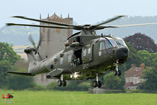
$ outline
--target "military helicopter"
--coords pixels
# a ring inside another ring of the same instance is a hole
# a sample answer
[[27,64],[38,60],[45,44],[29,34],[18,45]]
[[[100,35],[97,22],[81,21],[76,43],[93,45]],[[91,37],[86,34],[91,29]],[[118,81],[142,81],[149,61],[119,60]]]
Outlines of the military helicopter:
[[97,35],[95,30],[99,30],[107,28],[117,28],[122,27],[139,26],[146,25],[157,24],[157,23],[133,24],[131,25],[111,25],[107,26],[103,25],[106,24],[118,19],[122,17],[124,17],[124,15],[119,15],[101,23],[94,25],[87,24],[83,25],[75,25],[56,22],[52,21],[33,19],[34,18],[29,18],[22,16],[13,16],[13,18],[17,18],[22,19],[50,24],[52,25],[39,25],[23,24],[7,23],[7,26],[24,26],[39,27],[50,28],[69,29],[80,30],[80,32],[75,33],[69,37],[65,43],[65,48],[61,51],[50,57],[43,59],[42,59],[38,50],[40,45],[40,44],[36,47],[33,40],[31,36],[29,38],[32,43],[34,47],[29,47],[24,50],[28,57],[29,65],[28,69],[28,73],[14,72],[7,72],[13,74],[17,74],[29,76],[34,76],[38,74],[45,73],[47,73],[47,78],[50,79],[56,78],[59,79],[58,82],[58,86],[66,86],[66,80],[89,79],[96,79],[93,83],[93,87],[99,87],[99,89],[102,85],[101,81],[99,81],[98,77],[104,74],[107,70],[114,71],[114,72],[115,77],[116,75],[120,76],[122,72],[118,69],[120,64],[121,66],[127,59],[129,54],[129,50],[123,39],[112,35]]

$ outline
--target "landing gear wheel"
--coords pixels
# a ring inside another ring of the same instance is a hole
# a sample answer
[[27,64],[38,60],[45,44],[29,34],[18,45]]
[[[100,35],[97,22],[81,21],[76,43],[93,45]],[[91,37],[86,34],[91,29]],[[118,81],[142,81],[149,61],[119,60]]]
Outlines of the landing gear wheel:
[[97,87],[97,81],[94,81],[93,83],[93,87]]
[[62,81],[60,80],[58,80],[58,83],[57,83],[59,87],[62,86]]
[[66,85],[66,81],[64,79],[62,82],[63,87],[67,86]]
[[115,77],[117,75],[117,71],[115,69],[114,74]]
[[99,80],[98,82],[97,85],[100,89],[102,85],[102,84]]
[[118,76],[121,76],[121,72],[122,71],[118,70]]

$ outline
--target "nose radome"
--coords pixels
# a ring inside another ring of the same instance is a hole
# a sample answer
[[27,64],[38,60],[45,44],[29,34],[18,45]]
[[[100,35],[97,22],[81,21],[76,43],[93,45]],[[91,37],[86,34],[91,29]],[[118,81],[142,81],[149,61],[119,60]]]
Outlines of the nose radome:
[[128,55],[128,49],[126,48],[119,48],[116,52],[118,59],[127,59]]

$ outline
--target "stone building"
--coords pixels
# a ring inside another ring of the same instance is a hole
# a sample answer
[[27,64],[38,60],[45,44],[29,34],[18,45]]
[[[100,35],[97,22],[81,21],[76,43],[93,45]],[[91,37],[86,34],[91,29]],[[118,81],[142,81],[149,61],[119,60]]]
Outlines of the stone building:
[[[40,42],[41,40],[40,44],[39,51],[40,54],[42,59],[46,59],[45,58],[53,56],[55,54],[60,51],[64,49],[64,44],[69,36],[73,34],[72,29],[62,29],[46,28],[40,28]],[[40,14],[40,19],[42,20],[54,21],[56,22],[69,24],[73,24],[73,18],[70,18],[69,14],[67,18],[63,18],[62,16],[60,17],[55,14],[55,13],[51,16],[48,15],[48,17],[44,19],[42,19],[41,15]],[[34,79],[36,83],[44,85],[46,85],[54,80],[50,79],[46,79],[46,74],[42,74],[40,75],[36,75]],[[40,25],[49,25],[49,26],[53,24],[40,23]]]
[[145,71],[144,67],[145,65],[143,62],[140,67],[136,67],[136,65],[134,64],[132,64],[132,67],[128,70],[125,72],[125,82],[126,80],[125,87],[126,89],[135,90],[138,88],[138,87],[142,82],[143,81],[145,80],[141,78],[143,71]]
[[[72,35],[72,29],[62,29],[46,28],[40,28],[40,37],[41,43],[39,48],[39,52],[42,57],[42,59],[47,58],[45,57],[49,57],[60,51],[64,48],[64,44],[69,36]],[[46,19],[42,19],[40,15],[40,19],[43,20],[54,21],[56,22],[69,24],[73,24],[73,18],[71,18],[70,19],[69,14],[67,18],[63,18],[58,16],[54,13],[53,15],[49,17],[49,14],[48,17]],[[40,25],[49,25],[49,26],[53,24],[40,23]]]

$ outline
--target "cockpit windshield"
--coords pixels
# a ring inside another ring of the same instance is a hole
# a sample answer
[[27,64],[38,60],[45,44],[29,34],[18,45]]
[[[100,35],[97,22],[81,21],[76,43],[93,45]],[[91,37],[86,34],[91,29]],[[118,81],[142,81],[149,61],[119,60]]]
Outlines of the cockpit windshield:
[[111,38],[107,38],[111,43],[114,48],[115,46],[116,48],[117,44],[116,40],[115,40]]
[[100,39],[100,43],[99,50],[110,49],[108,48],[117,47],[125,47],[123,46],[127,47],[127,46],[124,41],[120,38],[112,39],[114,38],[107,37],[106,38],[102,38]]
[[119,38],[117,41],[118,46],[123,46],[127,47],[127,46],[123,40]]
[[126,46],[125,42],[120,38],[116,39],[114,39],[107,37],[107,38],[111,43],[113,47],[117,47],[120,46],[118,47],[125,46]]

